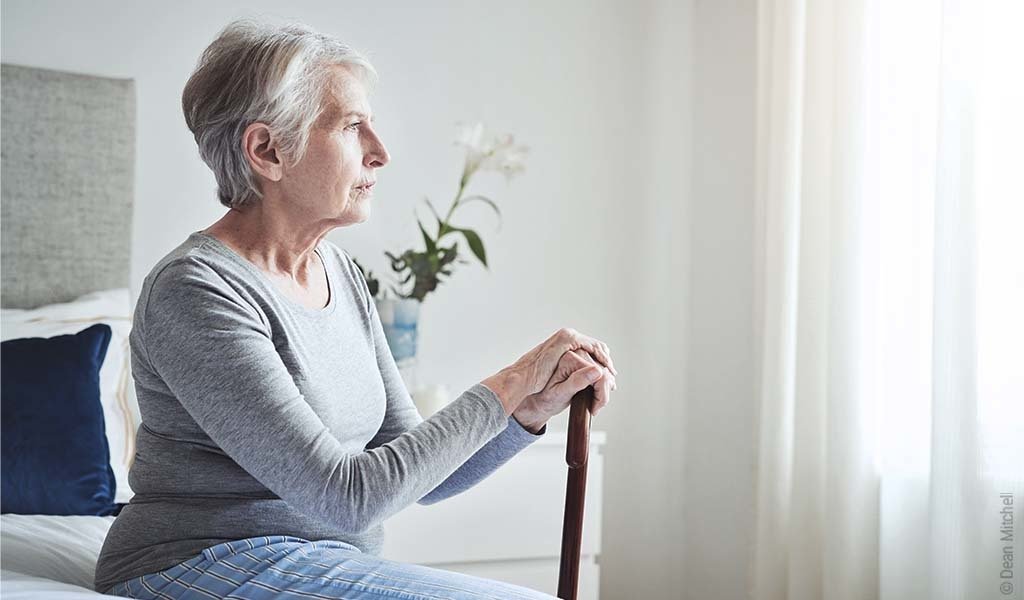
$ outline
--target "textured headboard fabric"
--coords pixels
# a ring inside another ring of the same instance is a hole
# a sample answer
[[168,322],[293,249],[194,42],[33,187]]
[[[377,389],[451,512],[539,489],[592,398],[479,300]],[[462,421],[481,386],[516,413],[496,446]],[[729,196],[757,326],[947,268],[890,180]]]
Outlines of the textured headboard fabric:
[[135,81],[115,79],[3,64],[0,83],[2,122],[2,172],[0,176],[0,304],[5,308],[33,308],[40,305],[67,301],[92,291],[129,287],[135,144]]

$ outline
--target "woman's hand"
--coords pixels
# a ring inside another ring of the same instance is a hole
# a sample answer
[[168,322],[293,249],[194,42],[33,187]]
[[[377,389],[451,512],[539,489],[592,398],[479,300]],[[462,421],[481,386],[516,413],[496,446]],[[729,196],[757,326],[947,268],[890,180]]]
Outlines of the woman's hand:
[[563,354],[554,373],[543,390],[524,399],[514,414],[518,422],[531,432],[538,433],[548,419],[560,413],[570,406],[572,399],[576,393],[592,385],[595,391],[594,401],[590,408],[593,417],[610,401],[610,392],[616,389],[615,376],[586,352],[577,349]]
[[527,397],[544,391],[562,360],[564,354],[579,350],[594,358],[602,366],[610,371],[613,375],[617,375],[607,344],[568,328],[562,328],[539,345],[522,356],[515,363],[481,382],[498,396],[506,410],[506,414],[511,415]]

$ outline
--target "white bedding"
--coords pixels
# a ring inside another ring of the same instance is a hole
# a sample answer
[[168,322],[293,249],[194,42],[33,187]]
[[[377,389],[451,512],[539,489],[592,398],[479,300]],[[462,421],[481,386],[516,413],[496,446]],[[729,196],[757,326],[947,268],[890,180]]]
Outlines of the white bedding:
[[3,514],[0,519],[0,594],[4,599],[27,598],[52,598],[57,600],[95,598],[114,598],[91,591],[96,561],[104,538],[115,517],[26,515]]

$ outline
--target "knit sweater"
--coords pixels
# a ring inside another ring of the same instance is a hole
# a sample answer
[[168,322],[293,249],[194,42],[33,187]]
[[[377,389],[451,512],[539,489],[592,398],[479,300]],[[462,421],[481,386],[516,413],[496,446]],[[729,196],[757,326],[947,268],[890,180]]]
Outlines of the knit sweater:
[[175,566],[214,544],[277,533],[309,540],[340,539],[370,554],[380,554],[384,520],[413,503],[431,504],[471,488],[539,437],[508,416],[495,392],[478,382],[425,421],[413,404],[392,357],[365,280],[347,253],[323,239],[315,250],[326,269],[330,302],[321,309],[307,307],[282,294],[259,268],[210,235],[196,231],[158,263],[145,280],[134,313],[130,340],[132,368],[142,420],[129,481],[136,494],[112,524],[96,566],[95,589],[105,591],[118,582]]

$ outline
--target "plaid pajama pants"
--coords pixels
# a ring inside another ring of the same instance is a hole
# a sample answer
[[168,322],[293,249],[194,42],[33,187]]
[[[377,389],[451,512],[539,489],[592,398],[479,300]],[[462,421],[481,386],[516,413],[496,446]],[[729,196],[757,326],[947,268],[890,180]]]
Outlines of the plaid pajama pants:
[[364,600],[396,599],[417,600],[483,600],[550,600],[555,597],[519,586],[418,565],[391,561],[363,553],[354,546],[340,541],[308,541],[288,536],[271,536],[233,541],[209,547],[192,559],[163,571],[146,575],[115,585],[109,594],[148,600],[187,600],[236,599],[259,600],[270,598],[298,599],[302,598]]

